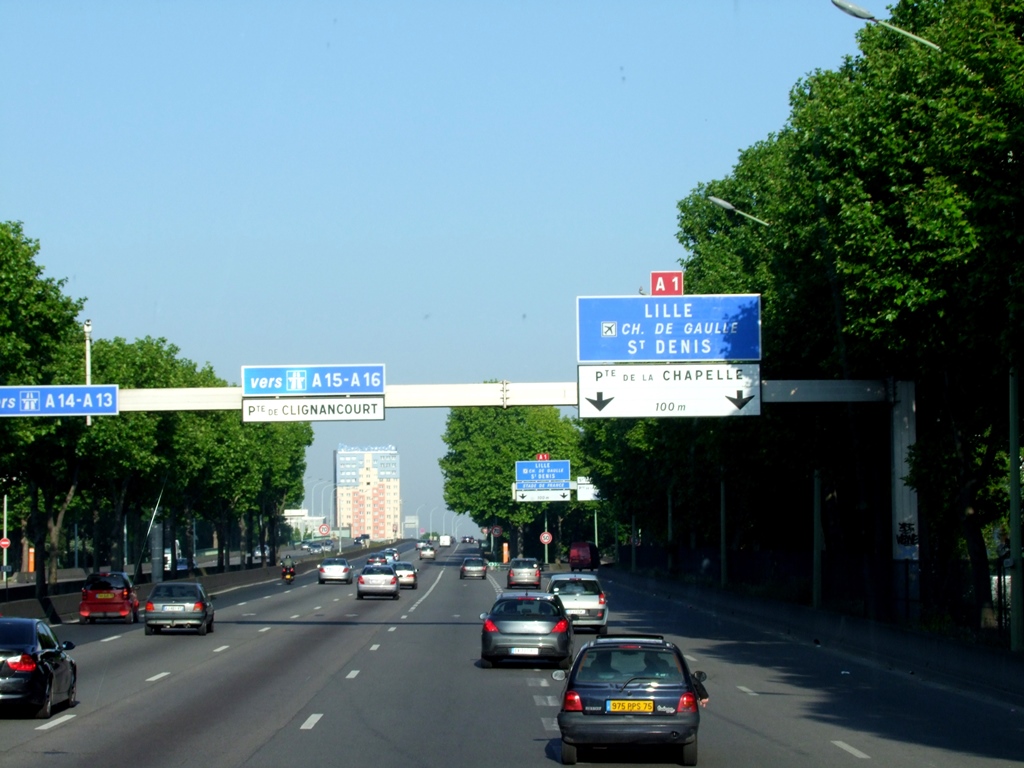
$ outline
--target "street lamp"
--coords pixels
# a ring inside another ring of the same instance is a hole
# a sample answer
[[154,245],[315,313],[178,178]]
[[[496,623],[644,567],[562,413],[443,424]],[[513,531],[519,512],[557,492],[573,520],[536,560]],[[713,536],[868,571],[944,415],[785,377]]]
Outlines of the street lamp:
[[872,22],[880,25],[914,40],[937,51],[941,51],[940,47],[934,43],[893,25],[875,18],[871,12],[846,0],[832,0],[833,5],[849,15],[856,18]]
[[[332,489],[336,490],[336,486],[329,482],[321,491],[320,502],[321,500],[321,516],[325,516],[325,522],[327,522],[326,517],[324,510],[325,503],[324,502],[324,494],[327,490]],[[334,522],[336,521],[332,521],[329,523],[333,529],[335,527]],[[333,511],[333,504],[332,506],[332,513]]]
[[317,488],[322,484],[331,482],[321,479],[317,479],[313,484],[312,488],[309,494],[309,506],[307,509],[307,516],[315,516],[315,504]]
[[[91,345],[92,325],[91,320],[86,319],[83,326],[85,341],[85,382],[86,386],[91,386]],[[91,427],[91,415],[86,415],[86,425]]]
[[723,199],[713,196],[709,196],[708,199],[716,205],[728,211],[736,213],[765,226],[771,226],[770,223],[753,216],[741,210],[736,208],[729,202]]
[[439,507],[435,506],[430,511],[429,516],[428,537],[432,536],[433,532],[433,527],[432,520],[433,512]]

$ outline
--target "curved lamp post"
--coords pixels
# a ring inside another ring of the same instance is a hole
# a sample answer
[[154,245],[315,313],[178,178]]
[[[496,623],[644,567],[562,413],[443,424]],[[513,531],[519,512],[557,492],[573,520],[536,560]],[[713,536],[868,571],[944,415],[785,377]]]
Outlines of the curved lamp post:
[[765,226],[771,226],[770,223],[749,214],[741,210],[736,208],[729,202],[723,199],[713,196],[708,196],[708,200],[720,207],[728,211],[736,213],[746,218]]
[[934,43],[884,21],[878,19],[869,11],[846,0],[832,0],[833,5],[849,15],[862,20],[873,22],[916,41],[937,51],[941,51],[940,47]]

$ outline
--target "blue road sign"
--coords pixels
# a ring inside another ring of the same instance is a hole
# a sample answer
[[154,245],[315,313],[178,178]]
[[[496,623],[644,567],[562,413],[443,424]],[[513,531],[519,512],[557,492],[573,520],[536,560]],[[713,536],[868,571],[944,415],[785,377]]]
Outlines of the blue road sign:
[[550,460],[546,461],[516,461],[516,490],[558,490],[570,488],[570,462],[566,460]]
[[243,386],[243,396],[298,396],[325,395],[363,395],[384,394],[385,378],[383,364],[362,364],[358,365],[293,365],[271,366],[243,366],[241,370]]
[[761,359],[760,294],[729,294],[724,295],[577,297],[577,349],[579,363],[715,361],[756,361]]
[[39,385],[35,386],[0,386],[0,417],[24,417],[29,416],[46,417],[98,415],[118,415],[118,385]]

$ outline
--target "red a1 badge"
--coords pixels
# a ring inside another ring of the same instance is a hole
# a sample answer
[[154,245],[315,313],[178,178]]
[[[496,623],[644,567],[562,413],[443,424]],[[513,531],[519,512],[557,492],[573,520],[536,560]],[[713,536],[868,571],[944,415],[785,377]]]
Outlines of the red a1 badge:
[[684,295],[683,286],[683,271],[651,271],[651,296],[680,296]]

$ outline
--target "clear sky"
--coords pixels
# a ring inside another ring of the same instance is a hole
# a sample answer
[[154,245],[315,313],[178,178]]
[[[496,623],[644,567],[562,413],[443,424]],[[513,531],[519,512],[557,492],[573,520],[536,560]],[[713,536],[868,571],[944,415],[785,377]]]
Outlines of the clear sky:
[[[576,296],[634,295],[654,270],[679,269],[675,204],[698,184],[729,175],[740,151],[782,127],[789,113],[788,94],[798,80],[816,69],[833,69],[856,50],[857,21],[824,0],[520,0],[133,2],[0,0],[0,220],[22,221],[27,235],[41,241],[40,261],[48,276],[67,279],[66,294],[84,299],[97,338],[161,336],[235,385],[243,365],[384,363],[388,384],[576,381]],[[331,478],[331,451],[339,444],[395,445],[400,452],[405,513],[443,506],[439,459],[447,410],[389,410],[385,422],[318,423],[308,458],[308,481]],[[323,486],[306,504],[320,510]]]

